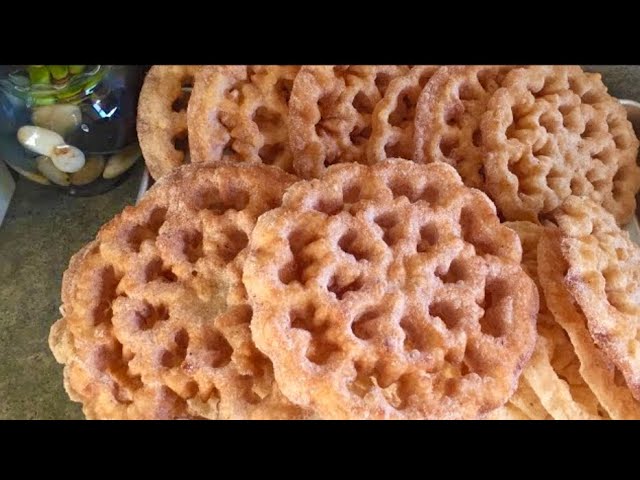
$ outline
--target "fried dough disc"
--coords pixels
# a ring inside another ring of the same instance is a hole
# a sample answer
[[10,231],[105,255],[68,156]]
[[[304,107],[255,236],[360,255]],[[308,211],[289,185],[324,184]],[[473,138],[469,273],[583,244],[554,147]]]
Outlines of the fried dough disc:
[[538,251],[538,270],[540,282],[544,292],[546,303],[555,320],[566,332],[580,362],[579,373],[608,414],[613,419],[640,419],[640,403],[635,400],[626,385],[622,376],[594,342],[588,330],[585,316],[566,287],[565,276],[570,267],[562,255],[562,233],[556,228],[546,228],[540,240]]
[[482,169],[484,157],[480,132],[480,122],[491,96],[500,86],[505,74],[514,67],[502,66],[450,66],[441,68],[431,79],[422,92],[415,110],[415,134],[414,157],[417,162],[424,163],[442,161],[455,167],[466,185],[476,188],[482,188],[484,184]]
[[194,162],[218,162],[224,159],[243,163],[262,163],[277,166],[292,173],[292,157],[289,147],[288,119],[289,111],[288,103],[294,79],[299,70],[299,66],[254,65],[250,66],[208,66],[203,68],[198,77],[188,109],[189,125],[189,144]]
[[564,235],[561,244],[562,255],[569,266],[564,278],[565,285],[578,304],[586,319],[589,330],[597,345],[622,373],[635,398],[640,401],[640,247],[631,240],[628,233],[618,227],[613,216],[603,208],[591,201],[575,197],[569,197],[553,216]]
[[140,146],[148,169],[152,177],[156,180],[184,163],[189,163],[188,148],[187,107],[196,74],[201,67],[192,65],[155,65],[148,72],[141,90],[138,104],[137,123],[137,132]]
[[540,307],[537,324],[538,336],[536,347],[529,363],[524,370],[521,385],[525,382],[534,391],[543,407],[554,419],[596,419],[608,417],[592,392],[579,374],[580,362],[566,333],[557,323],[547,308],[538,277],[537,255],[538,245],[545,228],[537,224],[524,221],[504,223],[519,234],[523,250],[523,268],[537,284],[540,294]]
[[82,403],[86,417],[98,419],[164,418],[299,418],[307,415],[283,397],[274,382],[271,363],[252,343],[249,325],[253,314],[240,278],[248,239],[258,215],[280,204],[282,193],[294,179],[274,166],[186,165],[161,179],[136,207],[128,207],[100,230],[96,239],[74,256],[63,279],[61,318],[51,329],[50,345],[58,361],[65,364],[65,386],[71,398]]
[[571,195],[588,197],[614,215],[618,224],[625,224],[635,212],[635,196],[640,188],[640,169],[636,162],[639,144],[625,110],[607,91],[598,74],[586,73],[576,66],[536,66],[511,71],[504,80],[504,86],[492,96],[482,121],[481,130],[486,156],[484,163],[487,191],[506,220],[528,220],[537,223]]
[[413,159],[414,143],[414,131],[416,107],[420,95],[425,86],[440,67],[434,66],[420,65],[414,67],[407,73],[391,81],[381,101],[375,106],[372,118],[372,131],[368,146],[368,163],[373,163],[395,157],[409,159]]
[[485,419],[488,420],[532,420],[527,415],[511,403],[507,403],[506,405],[502,407],[491,412]]
[[518,387],[507,405],[512,405],[525,414],[530,420],[549,420],[554,419],[547,411],[536,393],[532,388],[524,375],[520,377]]
[[552,315],[545,316],[540,315],[538,321],[539,337],[531,360],[523,372],[523,376],[536,393],[545,409],[549,412],[554,419],[565,420],[608,419],[608,415],[580,374],[581,365],[567,334],[553,319]]
[[377,104],[383,97],[392,80],[408,71],[408,67],[402,66],[306,66],[302,67],[294,83],[290,104],[289,126],[291,146],[294,158],[294,167],[297,174],[304,178],[315,178],[320,176],[330,164],[348,162],[367,163],[367,144],[372,132],[372,114]]
[[505,404],[515,389],[520,372],[535,346],[536,287],[520,266],[521,248],[515,232],[500,225],[493,205],[482,192],[465,187],[453,168],[441,162],[425,165],[395,158],[370,166],[347,164],[331,166],[320,180],[298,182],[288,190],[281,207],[262,215],[254,229],[243,277],[254,311],[251,329],[256,345],[272,360],[278,384],[287,397],[327,418],[475,418]]

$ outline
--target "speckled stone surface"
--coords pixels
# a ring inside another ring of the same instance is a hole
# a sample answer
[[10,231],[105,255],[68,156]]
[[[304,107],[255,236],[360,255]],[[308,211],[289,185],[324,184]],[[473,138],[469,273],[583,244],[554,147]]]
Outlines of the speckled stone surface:
[[[93,238],[100,226],[129,204],[134,202],[141,174],[141,166],[121,185],[107,194],[89,198],[73,198],[22,179],[18,179],[16,192],[0,230],[0,419],[83,419],[80,406],[69,400],[62,386],[62,367],[56,363],[47,345],[47,338],[51,324],[58,318],[61,278],[70,258],[80,247]],[[618,97],[640,101],[640,66],[586,66],[587,69],[601,71],[611,94]]]
[[38,185],[22,178],[17,178],[16,190],[0,232],[0,419],[84,419],[80,406],[70,401],[62,386],[62,366],[56,363],[47,343],[50,326],[59,317],[60,293],[62,275],[72,254],[94,237],[100,227],[128,204],[134,203],[142,172],[141,163],[125,182],[106,194],[88,198],[72,198],[57,190]]
[[591,65],[584,65],[585,70],[596,71],[602,73],[602,77],[605,84],[608,88],[610,94],[619,98],[624,98],[640,102],[640,65],[617,65],[613,66]]

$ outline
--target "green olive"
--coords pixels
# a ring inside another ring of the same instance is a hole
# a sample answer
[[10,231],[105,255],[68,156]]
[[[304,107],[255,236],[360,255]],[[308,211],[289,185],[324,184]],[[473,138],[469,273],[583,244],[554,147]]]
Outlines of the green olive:
[[50,74],[49,70],[44,66],[36,66],[30,65],[27,69],[31,83],[34,84],[51,84]]
[[67,65],[46,65],[53,79],[59,81],[65,79],[69,73],[69,69]]
[[68,68],[70,73],[73,74],[73,75],[82,73],[85,69],[86,65],[69,65]]

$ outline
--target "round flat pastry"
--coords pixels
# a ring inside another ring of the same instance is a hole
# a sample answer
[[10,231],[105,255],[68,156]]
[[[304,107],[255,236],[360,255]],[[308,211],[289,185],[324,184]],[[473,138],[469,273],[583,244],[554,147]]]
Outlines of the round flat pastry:
[[227,161],[276,165],[289,173],[293,171],[288,128],[289,100],[294,80],[299,70],[298,66],[255,65],[251,66],[210,66],[203,68],[198,77],[188,111],[190,136],[189,141],[194,162],[214,162]]
[[453,168],[443,163],[423,165],[395,158],[373,165],[343,164],[330,167],[320,180],[298,182],[286,192],[282,206],[262,215],[253,231],[243,277],[254,312],[251,328],[257,347],[272,360],[278,384],[288,398],[317,412],[322,418],[476,418],[504,405],[516,388],[519,376],[533,349],[538,298],[535,285],[520,266],[521,248],[516,233],[500,224],[493,205],[482,192],[465,187]]
[[414,147],[414,131],[416,108],[419,96],[427,83],[440,67],[434,66],[420,65],[412,67],[410,71],[403,75],[396,78],[390,82],[383,97],[374,108],[372,119],[372,132],[368,144],[368,163],[373,163],[391,158],[398,158],[413,159]]
[[74,256],[63,279],[61,319],[52,327],[49,342],[57,360],[64,365],[65,388],[72,399],[81,402],[86,416],[93,419],[262,418],[305,418],[307,413],[287,400],[275,385],[271,361],[255,348],[249,331],[252,313],[241,278],[249,235],[259,215],[280,204],[282,194],[294,178],[272,166],[186,165],[163,177],[136,206],[127,208],[101,229],[95,240]]
[[619,102],[608,94],[599,74],[586,73],[578,66],[536,66],[511,71],[504,80],[503,85],[492,97],[482,120],[481,129],[485,155],[484,168],[487,191],[506,220],[527,220],[539,223],[571,195],[589,198],[612,214],[620,226],[629,221],[636,210],[635,196],[640,188],[640,168],[637,164],[638,141],[624,109]]
[[492,95],[500,86],[505,76],[513,67],[503,66],[447,66],[438,70],[428,82],[420,95],[415,111],[414,158],[419,163],[442,161],[451,165],[458,171],[466,185],[481,189],[484,185],[482,139],[480,132],[480,121],[487,108],[487,104]]
[[589,330],[597,345],[621,372],[635,398],[640,401],[640,246],[631,241],[628,232],[619,228],[613,216],[593,201],[572,196],[568,198],[553,216],[563,234],[560,247],[568,268],[564,276],[564,283],[586,317]]
[[562,251],[563,234],[559,228],[546,228],[540,240],[538,248],[538,272],[546,303],[555,320],[566,332],[579,362],[579,374],[611,419],[640,419],[640,402],[636,401],[628,387],[622,374],[595,342],[589,331],[585,314],[568,289],[565,277],[570,267]]
[[537,284],[540,295],[540,308],[537,321],[538,337],[535,350],[520,379],[529,385],[543,407],[554,419],[565,420],[607,419],[609,416],[580,374],[581,363],[568,336],[549,311],[539,283],[538,268],[538,245],[545,230],[544,226],[524,221],[503,223],[518,233],[523,249],[523,268]]
[[185,163],[189,163],[187,118],[187,108],[194,83],[194,79],[200,67],[191,65],[155,65],[148,72],[141,90],[138,104],[137,123],[137,130],[139,142],[147,167],[152,177],[157,180],[177,167]]
[[372,115],[377,104],[383,97],[392,80],[408,71],[407,66],[374,66],[357,65],[353,66],[306,66],[302,67],[294,83],[291,96],[289,120],[290,144],[294,159],[294,168],[297,174],[304,178],[315,178],[320,176],[329,165],[336,163],[354,162],[367,163],[367,145],[372,133]]

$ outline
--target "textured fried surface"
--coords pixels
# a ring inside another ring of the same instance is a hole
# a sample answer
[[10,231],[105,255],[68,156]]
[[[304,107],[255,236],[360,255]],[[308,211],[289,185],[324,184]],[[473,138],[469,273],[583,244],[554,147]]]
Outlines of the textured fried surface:
[[509,403],[493,411],[484,418],[487,420],[532,420],[527,415],[511,403]]
[[292,173],[292,157],[289,147],[288,118],[289,111],[288,104],[294,78],[299,70],[299,66],[205,66],[198,77],[188,109],[190,137],[189,142],[194,162],[218,162],[223,159],[237,162],[270,164]]
[[548,310],[538,277],[537,255],[538,245],[545,228],[532,222],[518,221],[504,224],[518,233],[523,249],[523,268],[536,283],[540,294],[540,306],[537,325],[538,338],[534,352],[529,363],[523,373],[520,385],[528,384],[535,393],[544,409],[555,419],[594,419],[607,417],[596,398],[579,374],[580,363],[566,334]]
[[194,83],[194,78],[200,67],[183,65],[156,65],[149,70],[140,93],[137,117],[137,130],[139,142],[145,161],[150,173],[154,179],[158,179],[183,163],[188,163],[187,152],[188,143],[187,110],[190,94],[190,90]]
[[640,419],[640,403],[635,401],[622,376],[596,345],[589,333],[584,315],[565,286],[565,275],[570,267],[563,257],[561,248],[562,234],[558,229],[546,228],[542,235],[538,248],[538,272],[546,303],[555,320],[567,333],[580,364],[579,373],[604,409],[612,419]]
[[356,162],[367,163],[367,144],[372,132],[372,115],[377,103],[382,99],[390,83],[394,78],[407,72],[408,68],[401,66],[358,66],[303,66],[296,78],[291,93],[289,124],[291,147],[294,157],[294,166],[296,173],[304,178],[318,178],[330,164],[346,162]]
[[[522,249],[522,265],[526,273],[539,285],[538,281],[537,262],[537,253],[538,243],[545,228],[540,225],[525,221],[517,221],[515,222],[506,222],[502,225],[509,227],[516,232],[521,243]],[[545,312],[546,306],[544,303],[544,297],[540,297],[540,310]]]
[[538,327],[539,335],[535,350],[530,362],[524,371],[523,376],[536,393],[545,409],[549,412],[554,419],[567,420],[606,419],[608,416],[589,387],[585,382],[580,374],[580,362],[570,341],[565,331],[555,322],[550,314],[545,315],[541,314],[538,319]]
[[243,278],[255,312],[251,327],[256,346],[272,360],[278,384],[287,397],[296,403],[308,406],[325,418],[475,418],[503,405],[514,391],[520,372],[533,349],[538,301],[535,286],[520,266],[521,248],[515,232],[500,225],[493,205],[482,192],[466,188],[451,167],[442,163],[426,165],[395,159],[369,166],[350,164],[332,166],[320,180],[298,182],[286,192],[282,207],[262,215],[253,232]]
[[129,207],[101,229],[96,239],[73,257],[63,280],[61,319],[51,328],[50,345],[58,361],[65,364],[65,386],[71,398],[82,403],[87,417],[101,419],[152,418],[297,418],[305,414],[281,395],[274,383],[271,362],[252,345],[249,324],[253,314],[240,278],[249,235],[259,214],[280,203],[282,193],[294,178],[275,168],[263,166],[187,165],[162,178],[136,207]]
[[587,320],[589,330],[596,343],[622,373],[635,398],[640,400],[640,247],[631,241],[628,233],[618,227],[613,216],[592,201],[570,196],[553,216],[564,235],[561,242],[562,254],[569,267],[564,279],[566,286],[579,305]]
[[391,81],[383,97],[374,108],[372,120],[372,131],[368,146],[368,162],[373,163],[395,157],[409,159],[413,159],[414,145],[414,130],[416,107],[420,94],[439,67],[422,65],[414,67],[407,73]]
[[563,202],[569,195],[588,197],[613,214],[619,224],[627,223],[635,210],[635,196],[640,186],[640,168],[636,163],[638,142],[624,108],[609,95],[598,74],[585,73],[577,66],[538,66],[510,71],[504,81],[504,87],[498,90],[490,100],[480,128],[486,153],[485,172],[487,190],[506,220],[526,220],[537,222]]
[[518,387],[509,401],[508,405],[512,405],[525,414],[530,420],[549,420],[553,419],[547,411],[536,393],[532,388],[524,375],[520,377]]
[[484,183],[482,171],[483,162],[482,141],[480,130],[481,117],[485,113],[490,96],[500,87],[506,73],[513,67],[501,66],[450,66],[441,68],[431,79],[422,92],[415,110],[415,136],[414,157],[417,162],[443,161],[455,167],[466,184],[475,188],[481,188]]

